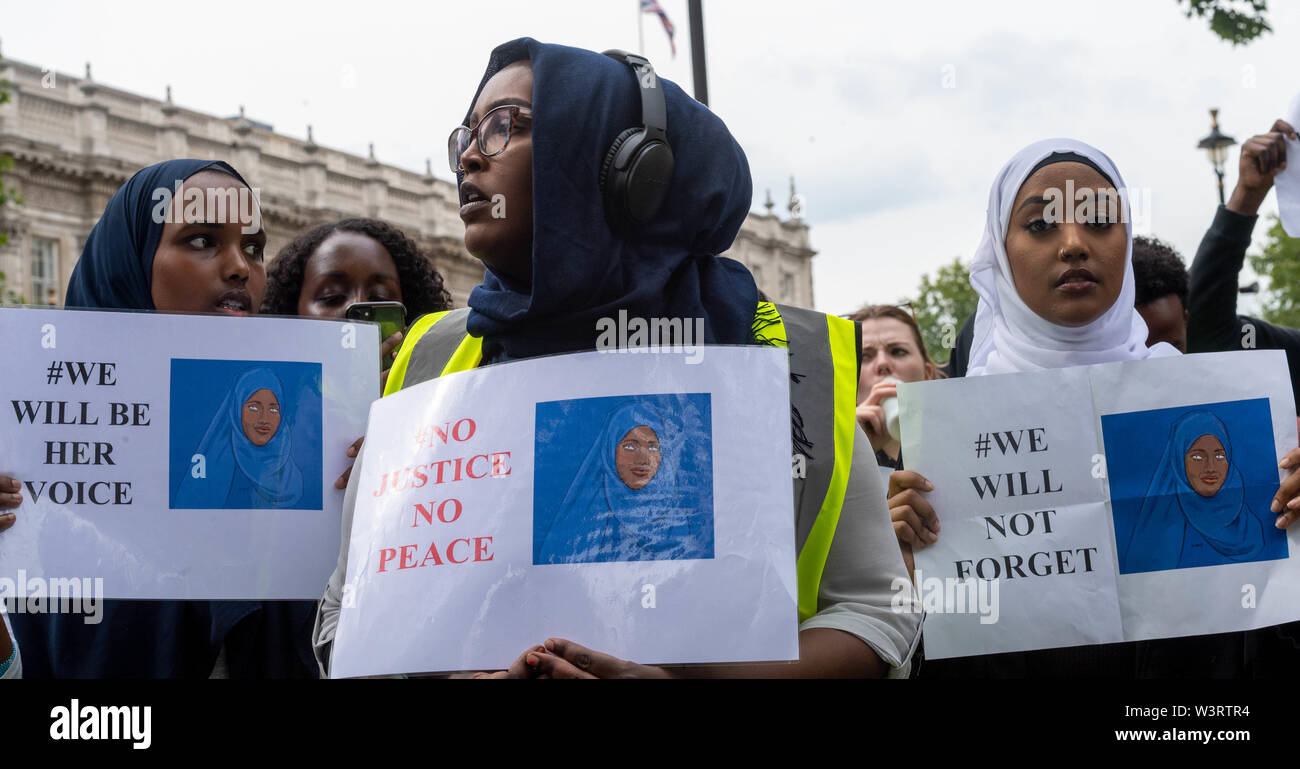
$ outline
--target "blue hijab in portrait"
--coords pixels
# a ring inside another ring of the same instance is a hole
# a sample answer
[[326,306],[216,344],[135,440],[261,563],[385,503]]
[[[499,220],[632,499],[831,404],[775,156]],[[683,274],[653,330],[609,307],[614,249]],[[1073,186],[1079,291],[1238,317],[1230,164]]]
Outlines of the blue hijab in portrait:
[[720,118],[669,81],[660,79],[667,109],[667,135],[675,157],[675,169],[666,198],[657,216],[626,238],[615,234],[607,223],[599,183],[600,167],[609,147],[624,130],[641,125],[641,99],[635,73],[627,64],[594,52],[521,38],[495,48],[478,90],[501,68],[519,60],[530,59],[533,73],[532,124],[533,207],[532,284],[524,287],[489,270],[469,298],[468,332],[485,339],[484,363],[596,348],[597,319],[615,317],[622,308],[631,317],[704,318],[704,343],[751,344],[758,291],[752,276],[740,262],[716,256],[730,247],[752,204],[752,183],[745,155]]
[[[317,670],[309,642],[315,602],[104,600],[101,624],[86,624],[79,614],[9,614],[22,653],[25,678],[208,678],[221,648],[225,645],[232,678],[246,673],[268,677],[315,677]],[[151,289],[153,260],[165,223],[154,218],[155,189],[175,190],[175,185],[206,169],[217,170],[247,184],[234,168],[220,160],[174,159],[143,168],[115,192],[90,233],[69,282],[65,306],[92,309],[154,310]]]
[[[255,368],[241,375],[221,403],[195,452],[206,458],[204,478],[196,478],[189,472],[183,477],[173,507],[183,509],[237,509],[292,508],[303,497],[303,476],[292,458],[292,432],[284,397],[284,388],[276,374],[265,368]],[[269,390],[280,405],[280,425],[266,445],[257,446],[245,435],[241,419],[244,404],[256,391]]]
[[[1208,411],[1198,410],[1182,415],[1172,426],[1169,441],[1153,476],[1132,535],[1120,554],[1121,573],[1153,571],[1221,563],[1258,560],[1266,545],[1263,527],[1246,502],[1243,478],[1233,461],[1234,455],[1227,429],[1217,417]],[[1224,481],[1213,497],[1202,497],[1189,483],[1186,472],[1185,457],[1196,439],[1211,434],[1223,445],[1229,464]]]
[[[700,496],[678,486],[678,467],[683,451],[681,431],[648,405],[631,403],[614,410],[608,417],[584,459],[547,531],[534,531],[535,564],[711,558],[713,554],[712,518],[693,501]],[[630,488],[618,475],[615,456],[626,434],[638,426],[650,427],[660,440],[660,463],[654,477],[640,490]]]

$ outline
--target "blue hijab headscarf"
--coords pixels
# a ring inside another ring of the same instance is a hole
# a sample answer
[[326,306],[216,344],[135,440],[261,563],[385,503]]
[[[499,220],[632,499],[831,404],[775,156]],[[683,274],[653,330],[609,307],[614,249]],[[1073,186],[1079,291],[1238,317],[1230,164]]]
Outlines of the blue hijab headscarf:
[[[223,644],[227,648],[232,678],[245,673],[269,677],[315,677],[316,668],[309,642],[314,601],[185,601],[105,600],[101,624],[85,624],[82,616],[73,614],[11,614],[12,625],[22,650],[25,678],[208,678]],[[151,289],[153,260],[165,223],[154,219],[155,190],[164,188],[174,193],[175,185],[206,169],[218,170],[248,185],[233,167],[221,161],[176,158],[137,171],[112,197],[87,239],[68,286],[66,306],[93,309],[154,310]]]
[[704,343],[750,344],[758,293],[753,277],[740,262],[716,256],[731,245],[752,203],[752,183],[745,154],[720,119],[670,81],[660,79],[667,109],[667,135],[675,157],[675,171],[664,203],[656,217],[625,238],[614,234],[606,220],[599,183],[600,166],[610,145],[623,130],[641,125],[641,102],[635,74],[627,64],[594,52],[521,38],[494,49],[478,91],[502,68],[519,60],[530,59],[533,75],[532,122],[533,210],[532,285],[521,286],[488,270],[469,298],[468,331],[485,339],[485,363],[595,348],[597,320],[626,310],[630,317],[704,318]]
[[[1245,486],[1241,474],[1233,462],[1233,452],[1227,429],[1217,417],[1208,411],[1198,410],[1182,415],[1172,426],[1169,440],[1149,486],[1133,533],[1120,555],[1121,573],[1143,572],[1205,565],[1207,552],[1193,552],[1189,546],[1202,540],[1223,559],[1239,562],[1257,560],[1264,550],[1266,542],[1262,525],[1245,500]],[[1223,483],[1212,497],[1202,497],[1190,484],[1186,473],[1185,456],[1196,440],[1205,435],[1212,435],[1222,444],[1229,463]]]
[[154,191],[164,189],[173,195],[176,185],[203,170],[212,169],[228,175],[249,186],[236,170],[225,162],[191,159],[173,159],[140,170],[114,194],[87,239],[82,254],[73,271],[66,294],[66,307],[102,309],[153,310],[155,306],[151,294],[151,280],[154,257],[165,223],[153,214],[159,203]]
[[[680,488],[676,472],[683,452],[681,431],[647,404],[631,403],[614,410],[608,417],[584,459],[548,529],[534,532],[534,561],[538,564],[709,558],[713,555],[712,519],[693,502],[700,495]],[[651,428],[659,440],[660,462],[654,477],[641,489],[632,489],[619,477],[615,458],[624,437],[639,425]]]
[[[197,480],[188,474],[184,476],[176,497],[175,508],[292,508],[303,496],[303,479],[301,471],[292,460],[292,426],[285,410],[284,389],[278,377],[267,368],[255,368],[241,375],[221,403],[196,450],[206,458],[206,477]],[[257,446],[243,433],[242,408],[252,394],[263,389],[270,391],[281,406],[281,420],[277,431],[265,445]],[[214,496],[210,489],[218,489],[220,493]]]

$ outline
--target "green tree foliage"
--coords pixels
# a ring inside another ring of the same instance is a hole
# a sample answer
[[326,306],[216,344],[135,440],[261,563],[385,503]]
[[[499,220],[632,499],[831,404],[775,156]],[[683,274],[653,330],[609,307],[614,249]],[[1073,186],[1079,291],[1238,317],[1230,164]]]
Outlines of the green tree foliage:
[[913,311],[929,354],[936,363],[946,363],[958,330],[968,317],[975,312],[979,298],[970,284],[968,267],[956,256],[951,262],[940,267],[932,277],[928,274],[922,275],[916,299],[913,303]]
[[1188,6],[1186,12],[1187,17],[1209,18],[1210,29],[1221,38],[1235,46],[1245,44],[1272,30],[1265,18],[1267,4],[1266,0],[1178,0],[1180,5],[1184,4]]
[[1287,236],[1278,218],[1273,216],[1267,233],[1268,241],[1261,254],[1249,256],[1250,266],[1258,274],[1268,280],[1268,290],[1262,297],[1262,319],[1275,324],[1291,327],[1300,327],[1300,238],[1291,238]]

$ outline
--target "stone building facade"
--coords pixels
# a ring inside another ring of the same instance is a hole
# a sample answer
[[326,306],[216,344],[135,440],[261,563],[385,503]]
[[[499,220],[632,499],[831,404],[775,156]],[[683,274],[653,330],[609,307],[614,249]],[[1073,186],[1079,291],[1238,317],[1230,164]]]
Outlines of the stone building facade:
[[[188,157],[228,160],[259,192],[268,240],[266,253],[272,256],[297,233],[315,225],[354,216],[379,217],[401,228],[425,250],[444,277],[455,304],[462,307],[482,276],[482,265],[464,250],[457,192],[453,183],[433,176],[428,165],[422,174],[375,160],[316,145],[309,127],[306,141],[276,133],[272,127],[243,117],[224,118],[178,107],[170,99],[154,100],[93,81],[88,64],[85,77],[75,78],[9,59],[0,59],[0,79],[9,81],[10,101],[0,106],[0,153],[13,156],[16,166],[4,179],[22,195],[24,204],[0,207],[0,230],[9,236],[0,251],[0,271],[5,272],[7,288],[30,303],[62,304],[68,280],[86,238],[114,191],[140,168],[168,158]],[[750,266],[762,290],[775,301],[807,307],[813,306],[809,231],[799,218],[792,195],[791,216],[781,219],[769,201],[766,214],[750,213],[728,255]]]

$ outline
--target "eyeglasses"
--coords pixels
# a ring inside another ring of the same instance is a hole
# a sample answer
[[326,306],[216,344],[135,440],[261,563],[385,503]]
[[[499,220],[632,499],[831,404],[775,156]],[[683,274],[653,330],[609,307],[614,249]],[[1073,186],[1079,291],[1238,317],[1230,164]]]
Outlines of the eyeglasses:
[[521,118],[529,119],[532,113],[516,105],[503,105],[487,112],[473,129],[462,126],[456,127],[451,133],[448,140],[449,163],[453,173],[459,174],[463,172],[460,159],[476,136],[479,150],[484,157],[493,157],[503,152],[516,129],[516,119]]

